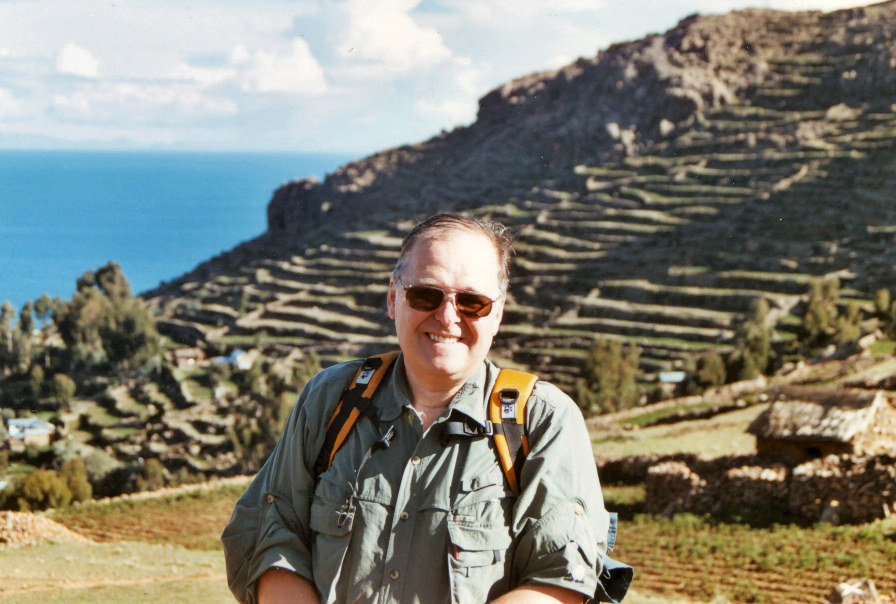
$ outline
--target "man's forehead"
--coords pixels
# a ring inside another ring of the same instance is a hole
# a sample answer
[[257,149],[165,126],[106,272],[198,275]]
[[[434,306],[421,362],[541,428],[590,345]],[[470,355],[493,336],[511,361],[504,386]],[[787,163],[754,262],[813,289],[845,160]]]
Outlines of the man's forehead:
[[[498,254],[491,240],[486,236],[475,231],[459,230],[445,230],[418,240],[408,252],[408,270],[417,276],[423,278],[428,269],[463,267],[469,272],[468,276],[475,279],[477,277],[498,280]],[[436,252],[435,247],[448,246],[448,254],[443,248]],[[441,257],[440,261],[432,256]]]

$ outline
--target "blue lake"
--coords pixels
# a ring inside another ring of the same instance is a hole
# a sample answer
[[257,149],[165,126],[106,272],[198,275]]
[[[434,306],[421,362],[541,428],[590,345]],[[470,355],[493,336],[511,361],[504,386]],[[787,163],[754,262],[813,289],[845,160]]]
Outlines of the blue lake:
[[8,300],[17,308],[47,292],[51,297],[70,298],[77,279],[84,271],[95,269],[113,260],[120,264],[135,293],[145,291],[194,268],[199,263],[261,233],[266,229],[266,207],[274,190],[285,182],[310,175],[321,177],[355,158],[349,155],[316,154],[119,152],[43,151],[0,151],[0,302]]

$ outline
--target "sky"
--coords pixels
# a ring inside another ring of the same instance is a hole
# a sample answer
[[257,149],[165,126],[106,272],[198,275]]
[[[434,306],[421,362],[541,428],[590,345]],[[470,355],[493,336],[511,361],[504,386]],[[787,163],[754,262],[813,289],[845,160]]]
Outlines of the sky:
[[478,99],[501,84],[529,73],[559,68],[581,57],[592,57],[611,44],[665,31],[689,14],[721,13],[748,7],[772,7],[784,10],[831,10],[870,3],[839,0],[511,0],[0,0],[0,149],[102,149],[369,153],[398,145],[419,142],[475,120]]

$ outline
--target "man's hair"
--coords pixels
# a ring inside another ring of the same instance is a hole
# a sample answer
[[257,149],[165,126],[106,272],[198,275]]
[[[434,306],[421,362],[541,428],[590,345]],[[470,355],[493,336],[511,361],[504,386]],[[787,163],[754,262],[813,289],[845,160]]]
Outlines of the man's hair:
[[399,257],[392,272],[393,278],[398,278],[408,265],[410,253],[418,240],[425,239],[436,239],[448,232],[469,232],[481,234],[491,241],[497,254],[499,271],[498,276],[499,287],[502,296],[506,295],[508,286],[510,267],[513,254],[513,237],[509,228],[498,222],[486,221],[450,214],[439,214],[431,217],[418,224],[403,240]]

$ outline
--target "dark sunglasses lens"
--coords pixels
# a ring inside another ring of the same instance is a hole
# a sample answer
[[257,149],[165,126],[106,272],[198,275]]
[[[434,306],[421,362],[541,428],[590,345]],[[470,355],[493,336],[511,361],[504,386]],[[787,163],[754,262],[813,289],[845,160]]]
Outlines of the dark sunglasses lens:
[[[404,291],[407,304],[412,308],[416,310],[428,312],[435,310],[440,307],[446,295],[441,289],[419,286],[411,286]],[[458,292],[455,297],[457,310],[462,314],[472,317],[483,317],[490,314],[492,306],[492,300],[485,295],[466,292]]]
[[468,293],[464,292],[456,293],[456,300],[458,311],[469,316],[482,317],[486,316],[490,313],[492,306],[492,300],[481,294]]
[[431,311],[437,309],[441,304],[444,298],[444,292],[435,288],[413,286],[406,288],[405,293],[406,301],[411,308],[422,311]]

